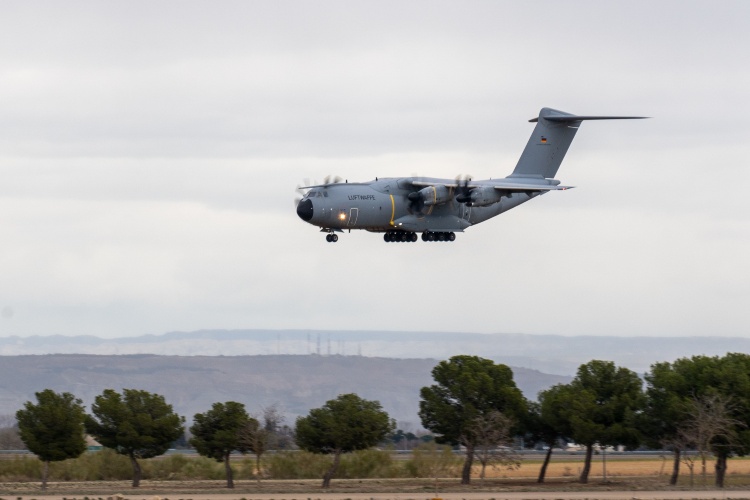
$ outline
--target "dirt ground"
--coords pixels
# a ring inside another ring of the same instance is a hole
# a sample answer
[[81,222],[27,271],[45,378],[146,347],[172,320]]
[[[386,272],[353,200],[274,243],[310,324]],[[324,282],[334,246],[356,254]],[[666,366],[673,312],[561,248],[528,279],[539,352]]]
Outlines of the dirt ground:
[[[0,500],[116,500],[119,496],[126,500],[427,500],[438,498],[445,500],[610,500],[726,499],[750,499],[750,460],[730,459],[725,491],[713,490],[713,476],[709,475],[704,482],[697,474],[691,487],[688,470],[683,464],[681,482],[674,489],[668,486],[668,475],[671,471],[670,456],[642,459],[609,458],[606,463],[607,481],[603,477],[603,464],[599,456],[593,464],[589,484],[583,485],[576,481],[583,463],[580,457],[558,456],[550,465],[546,482],[542,485],[535,483],[542,460],[526,460],[520,469],[511,471],[487,469],[487,480],[479,480],[479,469],[475,468],[471,485],[461,486],[458,478],[443,478],[438,481],[438,494],[433,479],[334,479],[329,490],[320,489],[321,480],[264,480],[259,482],[248,480],[235,481],[235,490],[226,490],[224,481],[143,481],[138,489],[131,488],[129,481],[51,482],[47,491],[42,493],[39,483],[19,482],[0,482]],[[713,471],[713,462],[708,464],[708,472]]]

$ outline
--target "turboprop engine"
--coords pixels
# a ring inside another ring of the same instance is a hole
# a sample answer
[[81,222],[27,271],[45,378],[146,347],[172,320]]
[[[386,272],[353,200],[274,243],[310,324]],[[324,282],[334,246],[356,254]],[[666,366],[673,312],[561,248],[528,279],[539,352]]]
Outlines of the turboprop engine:
[[444,203],[450,200],[450,189],[443,185],[439,185],[435,186],[429,186],[422,189],[418,192],[418,194],[425,206],[438,205]]
[[500,192],[493,187],[479,187],[472,190],[470,196],[470,202],[472,206],[488,206],[501,201],[502,195]]

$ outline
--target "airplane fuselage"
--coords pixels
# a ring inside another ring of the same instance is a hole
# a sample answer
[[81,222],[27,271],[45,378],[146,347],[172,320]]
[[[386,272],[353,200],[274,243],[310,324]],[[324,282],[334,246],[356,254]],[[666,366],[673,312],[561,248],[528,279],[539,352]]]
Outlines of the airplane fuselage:
[[587,120],[627,119],[640,117],[610,116],[579,116],[544,107],[536,118],[531,119],[536,125],[513,172],[508,177],[475,181],[469,178],[446,179],[414,177],[384,178],[362,183],[342,183],[338,180],[300,188],[306,195],[297,203],[297,213],[300,218],[326,232],[328,242],[337,242],[336,232],[354,229],[385,233],[384,241],[417,241],[417,233],[422,233],[423,241],[454,241],[455,233],[485,221],[549,191],[570,189],[554,178],[567,151],[581,123]]
[[484,221],[516,206],[539,194],[513,193],[486,207],[475,207],[468,203],[459,203],[449,191],[449,198],[445,203],[419,206],[409,200],[409,195],[414,192],[413,181],[426,182],[450,183],[455,181],[447,179],[401,178],[382,178],[362,183],[341,183],[311,188],[298,205],[297,213],[305,221],[321,228],[333,230],[361,229],[374,232],[399,231],[422,232],[460,232],[470,226]]

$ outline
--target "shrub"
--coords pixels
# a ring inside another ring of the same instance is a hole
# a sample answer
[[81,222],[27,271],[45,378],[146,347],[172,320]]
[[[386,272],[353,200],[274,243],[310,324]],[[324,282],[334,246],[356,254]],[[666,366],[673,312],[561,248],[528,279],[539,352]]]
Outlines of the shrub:
[[270,455],[266,461],[266,468],[268,475],[274,479],[314,479],[321,478],[330,466],[331,457],[326,455],[316,454],[304,451],[291,451],[287,452],[282,452]]
[[4,460],[0,461],[0,480],[4,481],[16,481],[39,480],[41,477],[41,471],[42,463],[34,456],[24,456],[14,458],[11,460]]
[[336,475],[340,478],[347,478],[351,479],[360,478],[379,478],[394,477],[394,463],[389,452],[373,449],[367,449],[344,455],[343,454],[339,469]]
[[463,462],[463,458],[453,454],[451,448],[445,445],[439,445],[433,442],[421,444],[414,449],[412,454],[412,458],[406,462],[405,467],[406,472],[409,477],[422,478],[454,476],[459,470]]

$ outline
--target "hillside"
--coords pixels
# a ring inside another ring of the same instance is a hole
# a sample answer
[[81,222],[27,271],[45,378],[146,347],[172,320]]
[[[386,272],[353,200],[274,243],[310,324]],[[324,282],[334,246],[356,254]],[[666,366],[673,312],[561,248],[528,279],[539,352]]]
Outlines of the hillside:
[[[164,395],[179,413],[190,419],[195,413],[206,411],[212,403],[233,400],[244,403],[251,413],[258,412],[264,407],[278,403],[293,424],[293,418],[343,393],[355,392],[365,398],[378,400],[403,428],[419,428],[418,410],[419,388],[432,383],[430,372],[438,361],[431,359],[395,359],[334,355],[330,356],[312,355],[220,356],[98,355],[66,354],[62,355],[39,355],[5,356],[0,359],[0,414],[14,413],[25,401],[34,399],[34,392],[49,388],[73,393],[88,405],[106,388],[120,390],[124,388],[142,389]],[[535,398],[537,392],[554,384],[570,381],[569,377],[546,374],[525,368],[513,368],[517,384],[528,397]]]
[[750,339],[719,337],[568,337],[552,335],[455,333],[447,332],[411,332],[283,330],[202,330],[110,339],[90,336],[62,336],[0,337],[0,355],[53,354],[150,354],[188,356],[199,355],[217,356],[252,355],[359,355],[369,357],[394,358],[446,359],[457,354],[474,354],[513,366],[531,368],[547,373],[572,376],[579,365],[594,359],[610,360],[643,374],[656,361],[672,361],[680,357],[696,355],[723,355],[728,352],[750,352]]

